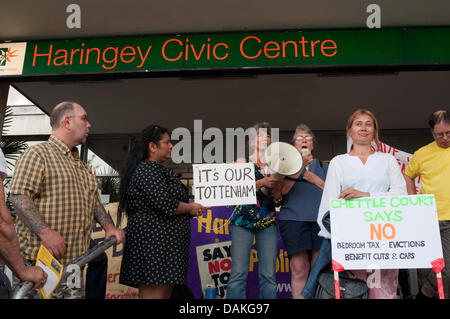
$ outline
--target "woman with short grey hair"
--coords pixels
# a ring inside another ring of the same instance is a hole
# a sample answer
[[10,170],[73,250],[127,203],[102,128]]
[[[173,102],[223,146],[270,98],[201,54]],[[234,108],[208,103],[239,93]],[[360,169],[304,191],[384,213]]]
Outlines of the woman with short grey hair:
[[292,298],[297,299],[302,298],[301,293],[308,277],[310,266],[314,262],[317,257],[322,240],[318,235],[320,229],[317,223],[317,217],[322,195],[322,191],[328,168],[328,164],[313,158],[312,152],[316,143],[313,131],[306,124],[299,124],[296,129],[292,139],[292,143],[302,155],[304,164],[301,171],[295,175],[284,179],[282,183],[282,193],[283,197],[279,220],[280,233],[288,254],[290,262]]

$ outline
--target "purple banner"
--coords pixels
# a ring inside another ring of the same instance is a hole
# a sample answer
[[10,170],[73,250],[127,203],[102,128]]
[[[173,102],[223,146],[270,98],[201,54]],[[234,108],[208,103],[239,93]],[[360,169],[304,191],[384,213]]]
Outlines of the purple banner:
[[[197,299],[203,298],[202,283],[204,291],[206,283],[212,284],[218,288],[217,298],[224,298],[226,291],[226,284],[229,278],[231,264],[230,247],[231,237],[230,233],[229,220],[232,214],[233,206],[224,206],[220,207],[212,207],[201,217],[191,219],[191,236],[188,277],[187,284]],[[276,270],[277,274],[277,298],[291,298],[290,275],[289,262],[286,250],[278,231],[278,253]],[[253,246],[251,252],[247,285],[247,298],[252,299],[257,299],[259,290],[258,286],[258,261],[256,248]],[[202,270],[200,275],[199,268]]]

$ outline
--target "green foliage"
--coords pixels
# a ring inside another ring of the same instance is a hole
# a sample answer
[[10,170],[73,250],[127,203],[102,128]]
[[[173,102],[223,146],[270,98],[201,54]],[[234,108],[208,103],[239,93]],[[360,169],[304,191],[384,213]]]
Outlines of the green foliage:
[[7,136],[8,130],[12,124],[13,119],[13,115],[12,108],[8,105],[5,112],[4,121],[2,136],[2,142],[0,143],[0,147],[1,147],[6,159],[8,167],[11,169],[14,167],[15,162],[22,153],[28,146],[25,140],[14,140]]
[[97,177],[99,188],[102,192],[102,194],[109,194],[110,196],[110,202],[115,202],[119,201],[119,188],[120,180],[118,176],[116,178],[117,173],[114,169],[110,168],[109,171],[104,170],[100,169],[100,174],[104,175],[108,175],[106,176],[99,176]]
[[[11,106],[7,106],[5,112],[3,128],[2,133],[2,140],[0,146],[5,156],[6,161],[9,168],[12,169],[15,162],[18,158],[28,146],[25,140],[14,140],[7,136],[8,130],[12,124],[13,118],[13,114]],[[12,214],[12,215],[15,220],[14,208],[8,199],[6,202],[8,208]],[[5,178],[4,184],[5,188],[11,180]]]

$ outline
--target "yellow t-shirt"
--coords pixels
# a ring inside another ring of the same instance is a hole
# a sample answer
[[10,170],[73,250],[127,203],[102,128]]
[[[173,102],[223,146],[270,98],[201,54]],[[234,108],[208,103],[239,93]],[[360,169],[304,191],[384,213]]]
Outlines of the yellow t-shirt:
[[406,175],[413,179],[420,175],[422,186],[420,192],[422,194],[434,194],[436,199],[436,204],[439,220],[450,220],[450,148],[440,148],[435,141],[416,151],[405,170]]

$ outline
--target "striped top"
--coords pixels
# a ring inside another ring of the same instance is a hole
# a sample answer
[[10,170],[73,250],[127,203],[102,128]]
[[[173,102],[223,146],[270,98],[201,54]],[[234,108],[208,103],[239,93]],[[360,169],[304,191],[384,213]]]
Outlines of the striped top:
[[[87,251],[89,247],[89,242],[94,223],[94,208],[101,204],[98,193],[98,188],[95,175],[89,171],[87,164],[81,161],[76,148],[71,151],[65,143],[51,135],[48,141],[26,149],[17,161],[11,184],[10,194],[19,195],[26,195],[31,198],[41,215],[45,223],[53,230],[57,231],[65,240],[67,248],[61,263],[66,264]],[[17,224],[17,231],[22,252],[25,258],[32,261],[36,260],[36,256],[41,244],[39,237],[28,229],[20,219]]]

